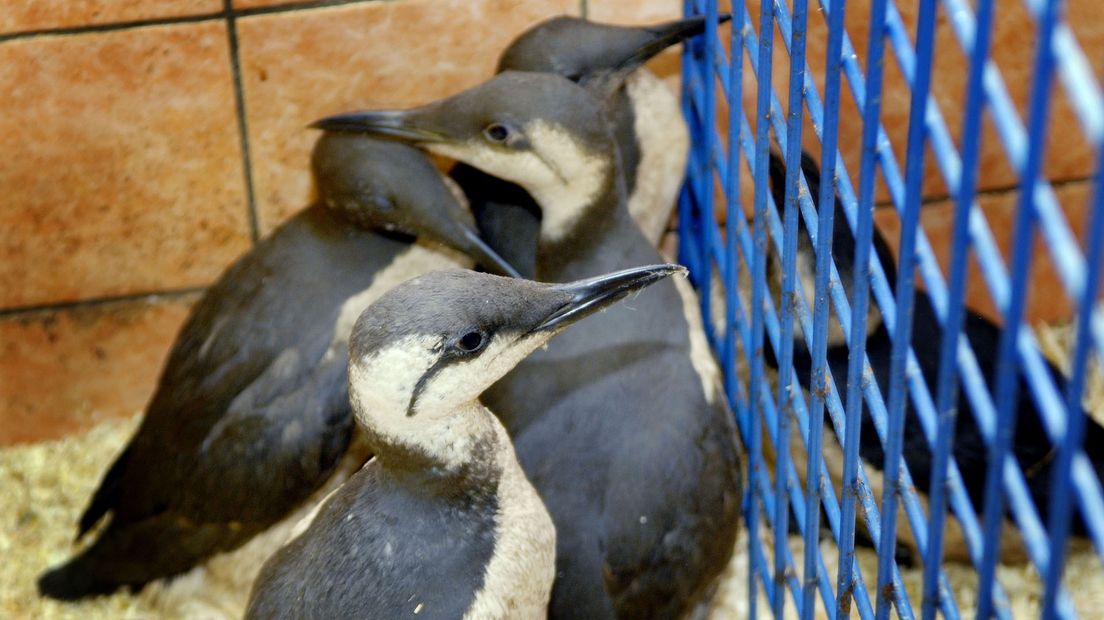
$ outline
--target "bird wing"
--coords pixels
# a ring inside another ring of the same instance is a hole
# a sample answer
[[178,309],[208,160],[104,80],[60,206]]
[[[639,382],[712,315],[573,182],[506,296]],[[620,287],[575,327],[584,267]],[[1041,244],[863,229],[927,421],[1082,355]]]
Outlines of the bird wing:
[[[731,438],[735,431],[727,408],[719,398],[713,408],[718,410],[688,436],[674,427],[656,439],[658,445],[635,452],[654,456],[648,461],[618,459],[609,473],[611,480],[632,480],[648,469],[662,469],[644,475],[644,479],[666,481],[661,485],[651,485],[646,493],[628,490],[625,485],[610,485],[605,505],[614,506],[618,514],[639,515],[635,523],[609,528],[605,573],[606,586],[620,615],[640,614],[650,610],[666,610],[656,615],[675,617],[686,612],[681,607],[701,599],[722,569],[734,546],[736,529],[730,525],[737,521],[741,498],[740,462]],[[655,454],[668,454],[669,459],[654,459]]]
[[[328,230],[317,214],[309,210],[296,217],[231,267],[197,304],[178,337],[143,422],[123,455],[108,473],[80,523],[85,530],[111,509],[119,525],[179,510],[197,522],[212,519],[248,500],[259,519],[267,490],[281,496],[295,490],[295,476],[272,475],[282,460],[303,460],[299,473],[321,470],[316,461],[333,455],[332,438],[318,437],[348,415],[344,384],[346,349],[331,351],[334,324],[342,302],[355,292],[369,286],[379,259],[363,248],[379,240]],[[277,424],[307,410],[325,423],[301,429],[296,441],[287,440],[265,453],[265,441],[273,436],[283,437],[292,431]],[[220,509],[205,492],[212,490],[232,501]],[[235,486],[259,478],[259,486]],[[261,460],[233,462],[231,456]],[[332,273],[332,280],[318,275]]]
[[[330,348],[334,317],[324,316],[308,324],[278,325],[274,329],[284,330],[299,341],[277,343],[274,337],[252,356],[244,349],[224,357],[214,367],[200,361],[189,375],[159,391],[129,449],[131,466],[126,468],[121,485],[126,502],[115,505],[115,520],[141,519],[164,511],[183,510],[191,520],[208,521],[246,514],[262,520],[278,517],[286,508],[287,501],[269,502],[285,494],[285,489],[311,483],[302,491],[308,495],[318,471],[317,460],[328,431],[350,421],[344,377],[348,350],[341,344],[335,354]],[[267,505],[278,514],[265,515]],[[299,460],[315,461],[313,467]]]

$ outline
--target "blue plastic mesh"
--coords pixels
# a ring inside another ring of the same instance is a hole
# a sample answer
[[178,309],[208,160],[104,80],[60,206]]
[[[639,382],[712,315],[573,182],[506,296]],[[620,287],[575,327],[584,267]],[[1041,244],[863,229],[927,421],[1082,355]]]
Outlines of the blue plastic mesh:
[[[1007,597],[995,575],[1002,533],[1017,529],[1044,585],[1043,617],[1077,617],[1061,581],[1072,514],[1081,513],[1098,554],[1104,553],[1104,494],[1081,444],[1085,429],[1080,406],[1090,358],[1104,359],[1104,306],[1099,301],[1104,258],[1104,96],[1058,0],[1020,0],[1036,28],[1023,39],[1034,48],[1029,102],[1022,118],[990,53],[994,19],[994,0],[921,0],[911,33],[892,0],[872,0],[866,51],[856,51],[844,26],[845,0],[794,1],[734,6],[730,26],[710,20],[704,36],[685,47],[682,101],[693,139],[688,179],[679,204],[680,256],[699,290],[709,338],[723,364],[725,383],[748,454],[747,517],[751,617],[768,611],[778,618],[789,605],[804,619],[824,610],[885,619],[892,608],[900,618],[960,617],[960,607],[941,562],[948,514],[959,522],[978,581],[978,617],[1011,617]],[[1071,373],[1064,391],[1051,378],[1025,315],[1036,236],[1041,237],[1066,294],[1077,307]],[[1095,156],[1084,231],[1073,231],[1052,182],[1043,176],[1051,102],[1061,90]],[[977,202],[982,116],[989,118],[1020,187],[1014,224],[1007,263]],[[1055,452],[1048,522],[1044,522],[1026,487],[1024,472],[1010,450],[1019,378],[1023,377]],[[968,259],[975,261],[1003,320],[992,390],[967,339],[959,337],[965,310]],[[967,396],[988,449],[988,471],[983,510],[975,511],[950,451],[958,391]],[[932,157],[955,205],[948,274],[942,271],[920,223],[926,157]],[[963,107],[944,110],[930,93],[937,17],[941,12],[967,60]],[[938,383],[929,391],[909,343],[917,272],[943,328]],[[846,289],[831,254],[832,208],[816,209],[799,164],[803,146],[821,163],[820,205],[832,205],[837,195],[856,240],[854,278]],[[896,158],[880,112],[884,65],[895,61],[911,93],[903,168]],[[924,509],[902,455],[903,408],[910,401],[934,454],[929,510]],[[883,179],[902,231],[895,283],[889,282],[871,246],[878,174]],[[882,395],[865,356],[867,304],[872,297],[893,340],[889,390]],[[859,418],[864,399],[885,452],[885,496],[872,493],[866,465],[859,456]],[[910,600],[895,559],[899,510],[922,556],[923,597]],[[844,84],[863,121],[857,177],[843,165],[838,130]],[[839,320],[850,349],[847,390],[838,393],[824,361],[829,320]],[[809,309],[795,266],[798,226],[804,226],[816,249],[815,307]],[[806,63],[805,36],[809,19],[823,19],[828,32],[822,94]],[[768,156],[773,144],[786,163],[784,202],[799,208],[778,209],[768,187]],[[868,533],[879,556],[877,573],[863,574],[854,554],[857,525]],[[811,392],[802,391],[793,370],[795,333],[812,353]],[[843,494],[827,476],[823,447],[830,441],[843,447]],[[686,0],[685,13],[717,15],[717,0]],[[768,255],[781,266],[781,281],[773,292],[766,276]],[[833,573],[821,552],[825,536],[839,547]],[[775,351],[778,388],[773,389],[763,344]],[[750,180],[753,200],[747,220],[740,187]],[[784,63],[789,81],[775,84],[774,62]],[[962,119],[957,145],[944,118]],[[800,559],[790,545],[795,535],[804,539]],[[765,596],[771,609],[759,611],[757,591]],[[752,119],[738,102],[755,100]],[[776,94],[788,87],[786,110]],[[804,455],[802,468],[790,456]]]

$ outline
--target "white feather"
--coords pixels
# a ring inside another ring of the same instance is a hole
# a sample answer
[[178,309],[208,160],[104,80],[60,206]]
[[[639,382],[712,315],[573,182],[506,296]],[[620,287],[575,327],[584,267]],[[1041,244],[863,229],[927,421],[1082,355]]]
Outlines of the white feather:
[[628,203],[629,212],[651,243],[656,244],[668,224],[685,174],[689,150],[689,134],[676,97],[667,84],[644,67],[635,71],[627,78],[625,87],[634,111],[634,129],[640,149],[640,161],[636,172],[634,189]]
[[590,152],[577,143],[566,130],[556,124],[535,120],[523,128],[532,150],[511,150],[493,147],[480,141],[447,144],[441,143],[428,145],[427,149],[435,153],[462,161],[487,173],[521,185],[542,208],[542,240],[557,241],[570,231],[581,216],[600,194],[609,181],[610,163],[607,159]]

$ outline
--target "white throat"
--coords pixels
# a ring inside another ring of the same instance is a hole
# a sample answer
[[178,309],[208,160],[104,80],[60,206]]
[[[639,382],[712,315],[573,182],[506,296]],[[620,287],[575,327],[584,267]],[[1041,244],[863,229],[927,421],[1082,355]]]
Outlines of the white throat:
[[611,161],[584,148],[564,128],[552,123],[537,121],[525,126],[525,133],[531,146],[530,150],[516,151],[489,147],[483,143],[451,144],[434,144],[427,147],[430,151],[465,162],[488,173],[521,185],[536,201],[542,210],[541,240],[556,242],[560,240],[570,231],[585,212],[600,196],[609,181]]
[[452,407],[429,410],[420,407],[415,415],[407,415],[416,379],[431,366],[436,356],[430,351],[435,343],[424,337],[410,336],[415,342],[401,342],[367,359],[354,361],[349,368],[350,398],[356,421],[376,439],[371,447],[380,453],[388,446],[417,450],[447,469],[455,470],[470,460],[474,443],[490,429],[489,415],[474,397],[466,402],[454,402]]

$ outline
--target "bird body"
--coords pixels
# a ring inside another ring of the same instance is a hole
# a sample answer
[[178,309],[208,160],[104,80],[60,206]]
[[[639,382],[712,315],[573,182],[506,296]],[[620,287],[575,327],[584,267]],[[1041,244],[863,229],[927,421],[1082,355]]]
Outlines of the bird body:
[[[373,459],[336,491],[302,533],[277,553],[275,565],[261,574],[247,618],[327,617],[538,618],[544,614],[554,566],[554,526],[517,462],[505,430],[495,422],[487,440],[488,453],[479,456],[495,466],[478,476],[466,471],[453,475],[390,468]],[[466,418],[491,418],[490,414],[479,410]]]
[[[723,568],[734,541],[740,483],[730,414],[717,384],[716,366],[702,337],[695,348],[681,293],[673,282],[658,283],[630,318],[607,313],[578,326],[544,350],[534,354],[484,394],[484,401],[501,417],[514,438],[518,454],[560,528],[560,579],[554,591],[555,617],[677,617],[689,601],[701,599],[712,572]],[[572,235],[569,248],[542,246],[537,275],[547,281],[568,281],[629,264],[658,260],[658,252],[620,208],[586,225],[592,235]]]

